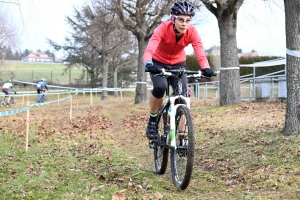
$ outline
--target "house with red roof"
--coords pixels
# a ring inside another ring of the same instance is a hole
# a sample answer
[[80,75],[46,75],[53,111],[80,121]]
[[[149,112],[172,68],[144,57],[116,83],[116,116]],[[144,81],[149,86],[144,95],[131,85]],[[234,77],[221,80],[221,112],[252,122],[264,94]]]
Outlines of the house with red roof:
[[27,62],[53,62],[53,58],[48,56],[46,53],[40,51],[38,52],[32,53],[25,57],[22,57],[22,61]]

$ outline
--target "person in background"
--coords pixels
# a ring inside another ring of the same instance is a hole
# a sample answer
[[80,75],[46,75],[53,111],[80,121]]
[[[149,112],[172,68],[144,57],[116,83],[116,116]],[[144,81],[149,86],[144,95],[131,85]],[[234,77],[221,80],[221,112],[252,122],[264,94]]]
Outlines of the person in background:
[[7,102],[6,100],[7,105],[5,106],[9,107],[10,98],[11,98],[9,90],[11,87],[11,89],[16,95],[16,90],[14,88],[12,84],[12,82],[9,78],[6,83],[5,82],[2,88],[2,92],[6,94],[8,96],[5,96],[5,98],[7,97]]
[[[195,14],[195,7],[186,1],[180,1],[172,5],[171,10],[171,20],[166,22],[162,22],[155,30],[148,44],[144,53],[144,65],[150,73],[150,75],[153,85],[153,89],[149,99],[150,115],[146,131],[146,135],[150,140],[156,138],[156,126],[157,114],[161,105],[163,102],[165,91],[167,87],[167,81],[165,77],[158,76],[154,76],[155,74],[160,73],[162,68],[169,69],[186,69],[186,56],[184,48],[190,44],[191,44],[193,48],[202,71],[203,75],[210,77],[215,73],[210,67],[198,32],[195,27],[190,25],[192,18]],[[182,75],[182,82],[187,92],[187,75]],[[173,90],[176,86],[176,80],[174,77],[171,81]]]
[[192,86],[190,84],[188,87],[188,96],[191,97],[192,91]]
[[48,88],[44,78],[42,78],[39,82],[38,80],[37,87],[37,93],[40,94],[42,90],[44,92],[48,91]]

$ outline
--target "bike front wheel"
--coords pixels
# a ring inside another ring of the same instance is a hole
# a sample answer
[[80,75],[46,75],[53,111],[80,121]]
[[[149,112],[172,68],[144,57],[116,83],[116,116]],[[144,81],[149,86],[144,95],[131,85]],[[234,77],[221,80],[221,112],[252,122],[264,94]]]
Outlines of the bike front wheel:
[[6,102],[5,99],[2,99],[1,103],[1,107],[5,107],[6,106]]
[[156,172],[159,174],[164,174],[166,170],[168,162],[168,158],[169,150],[166,146],[166,138],[164,137],[165,135],[166,127],[167,115],[166,111],[162,112],[160,111],[163,109],[163,105],[160,109],[158,118],[157,127],[157,141],[154,147],[154,159]]
[[194,157],[194,152],[195,144],[194,131],[192,117],[189,109],[185,106],[179,106],[176,111],[175,121],[176,127],[175,133],[176,143],[176,148],[171,147],[171,156],[170,154],[171,163],[172,179],[174,184],[183,190],[187,188],[190,182],[192,174],[193,169]]
[[42,101],[43,103],[47,101],[47,96],[44,94],[42,97]]

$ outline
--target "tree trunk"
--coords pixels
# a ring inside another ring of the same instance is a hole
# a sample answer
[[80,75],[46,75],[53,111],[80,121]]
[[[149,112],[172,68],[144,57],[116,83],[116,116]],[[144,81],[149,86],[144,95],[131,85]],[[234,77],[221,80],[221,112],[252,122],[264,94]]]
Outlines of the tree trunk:
[[232,13],[234,14],[224,15],[218,18],[218,22],[220,34],[221,44],[221,59],[220,82],[220,106],[224,106],[222,105],[241,104],[240,87],[239,62],[237,52],[236,29],[236,13]]
[[107,100],[108,96],[107,89],[106,91],[107,87],[107,83],[108,73],[108,68],[106,60],[106,56],[104,55],[102,55],[102,60],[103,72],[102,87],[103,87],[101,99],[103,100]]
[[285,7],[286,29],[286,43],[287,49],[292,51],[296,51],[296,54],[292,54],[287,51],[286,61],[287,73],[286,77],[287,83],[287,102],[286,111],[285,126],[282,133],[287,135],[298,134],[300,133],[300,76],[299,78],[300,58],[299,56],[300,52],[300,14],[299,10],[300,6],[300,0],[284,0]]
[[[117,68],[114,68],[114,72],[113,73],[114,77],[113,84],[114,88],[117,88],[118,87],[117,82],[117,70],[118,72]],[[117,98],[118,96],[118,91],[114,91],[114,97]]]
[[138,57],[138,67],[137,78],[136,93],[135,100],[135,104],[144,103],[147,101],[147,89],[146,78],[147,78],[144,65],[143,62],[143,54],[146,48],[147,43],[143,40],[145,39],[138,39],[139,52]]

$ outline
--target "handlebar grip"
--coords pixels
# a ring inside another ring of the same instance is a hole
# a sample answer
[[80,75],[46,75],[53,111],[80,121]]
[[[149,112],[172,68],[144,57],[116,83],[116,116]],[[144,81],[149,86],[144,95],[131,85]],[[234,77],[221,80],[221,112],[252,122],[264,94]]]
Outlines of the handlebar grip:
[[161,70],[156,72],[153,72],[151,71],[147,68],[145,68],[145,72],[148,72],[152,74],[160,74],[162,71]]

